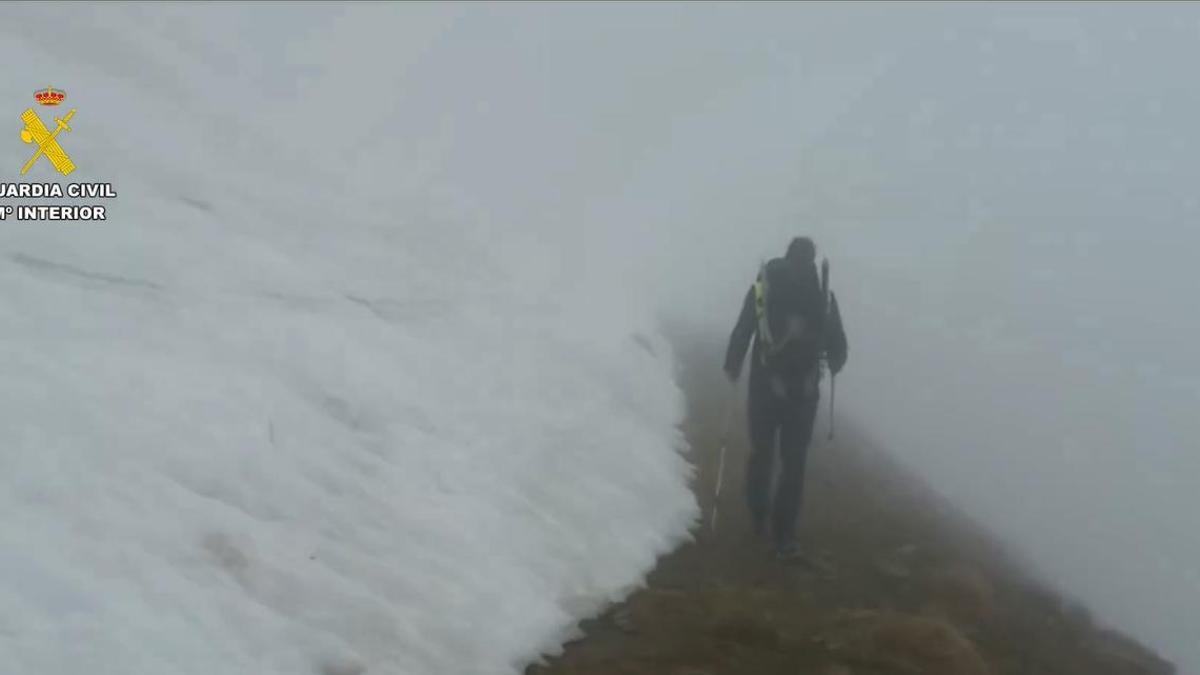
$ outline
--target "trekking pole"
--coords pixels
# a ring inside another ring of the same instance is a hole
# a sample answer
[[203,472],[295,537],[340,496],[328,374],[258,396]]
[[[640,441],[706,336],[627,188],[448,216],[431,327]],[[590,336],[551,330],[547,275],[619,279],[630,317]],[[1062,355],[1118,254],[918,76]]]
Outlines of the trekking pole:
[[719,505],[723,484],[723,479],[730,426],[736,397],[736,388],[731,387],[731,391],[726,406],[722,430],[713,503],[710,515],[710,532],[715,535],[717,526]]
[[834,416],[836,389],[836,375],[831,370],[830,374],[831,378],[830,385],[830,399],[829,422],[829,431],[827,440],[832,441],[834,438]]
[[[823,258],[821,266],[820,278],[821,290],[824,306],[824,313],[821,326],[823,352],[825,365],[829,366],[828,351],[826,343],[828,337],[828,326],[830,319],[830,291],[829,282],[830,268],[828,258]],[[830,416],[829,431],[827,440],[834,440],[834,409],[836,376],[831,366],[829,370],[831,383],[830,388]]]

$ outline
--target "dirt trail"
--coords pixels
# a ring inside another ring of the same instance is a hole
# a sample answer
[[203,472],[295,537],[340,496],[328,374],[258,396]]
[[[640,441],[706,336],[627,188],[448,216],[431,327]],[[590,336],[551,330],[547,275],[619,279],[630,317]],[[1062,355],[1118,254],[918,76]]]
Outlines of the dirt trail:
[[[993,541],[849,429],[840,429],[836,442],[826,442],[822,422],[810,453],[801,542],[816,564],[792,567],[770,561],[765,545],[750,535],[740,482],[747,448],[740,399],[728,448],[725,487],[717,533],[698,525],[695,540],[660,560],[646,587],[604,616],[584,624],[585,638],[568,645],[563,656],[527,669],[527,675],[969,675],[1154,675],[1174,673],[1173,667],[1133,641],[1095,626],[1087,613],[1029,579]],[[716,370],[721,348],[711,345],[686,351],[682,384],[690,399],[685,429],[699,470],[694,488],[708,518],[727,387]]]

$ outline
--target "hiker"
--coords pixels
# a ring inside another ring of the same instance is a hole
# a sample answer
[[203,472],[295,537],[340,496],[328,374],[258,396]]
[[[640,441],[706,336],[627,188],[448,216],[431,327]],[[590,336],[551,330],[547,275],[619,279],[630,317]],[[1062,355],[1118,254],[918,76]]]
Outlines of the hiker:
[[[784,256],[764,264],[754,285],[747,291],[740,315],[729,340],[724,369],[731,382],[737,380],[753,335],[747,413],[752,452],[747,467],[746,494],[755,532],[763,537],[770,533],[776,554],[784,560],[798,558],[800,554],[795,535],[802,498],[805,464],[819,401],[820,362],[823,357],[834,376],[843,368],[847,357],[847,344],[835,297],[827,301],[825,285],[817,276],[815,244],[807,237],[794,238]],[[771,488],[777,436],[781,470],[777,490],[772,501]]]

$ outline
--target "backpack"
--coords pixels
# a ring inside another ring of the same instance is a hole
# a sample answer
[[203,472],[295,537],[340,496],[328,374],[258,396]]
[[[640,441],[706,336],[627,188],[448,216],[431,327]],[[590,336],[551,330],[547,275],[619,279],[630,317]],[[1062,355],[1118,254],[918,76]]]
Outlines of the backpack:
[[798,270],[784,259],[776,258],[761,266],[754,288],[757,325],[756,330],[760,357],[764,364],[779,369],[806,372],[818,362],[822,344],[822,331],[826,310],[825,296],[814,265],[810,270]]

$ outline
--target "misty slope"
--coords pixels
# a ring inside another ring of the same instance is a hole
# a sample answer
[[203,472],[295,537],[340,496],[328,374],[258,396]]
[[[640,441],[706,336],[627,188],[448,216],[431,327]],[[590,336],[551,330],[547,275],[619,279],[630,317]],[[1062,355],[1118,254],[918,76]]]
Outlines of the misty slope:
[[[0,49],[8,63],[38,62],[36,83],[18,68],[0,76],[15,116],[37,86],[64,87],[78,112],[67,144],[79,168],[72,180],[112,180],[119,195],[107,222],[88,226],[7,224],[0,262],[4,425],[9,429],[0,482],[0,603],[0,672],[48,674],[485,673],[512,672],[537,650],[553,648],[573,621],[623,592],[681,537],[695,512],[676,428],[682,405],[671,379],[670,352],[643,313],[550,263],[565,252],[514,225],[500,238],[449,192],[376,194],[369,203],[348,186],[354,178],[326,168],[327,148],[277,131],[303,122],[250,106],[268,84],[288,80],[284,58],[264,59],[244,38],[257,10],[74,6],[13,8]],[[2,145],[5,166],[20,167],[27,149],[18,142]],[[28,179],[55,181],[43,164]],[[55,45],[26,37],[53,30]]]
[[[1181,671],[1142,644],[1102,624],[1075,603],[1031,576],[1006,548],[843,421],[834,440],[827,439],[824,414],[809,457],[800,541],[811,563],[782,565],[769,556],[767,543],[753,534],[743,491],[748,451],[743,405],[738,404],[729,441],[716,531],[707,519],[693,540],[661,559],[645,587],[586,627],[586,637],[570,642],[561,656],[530,666],[526,675],[1036,675],[1172,675]],[[689,412],[684,427],[698,468],[694,489],[707,517],[712,514],[728,388],[719,370],[725,346],[705,335],[677,343]]]
[[[1200,331],[1191,290],[1200,210],[1200,92],[1181,71],[1200,56],[1200,6],[1179,4],[847,4],[645,3],[185,5],[6,5],[0,50],[14,67],[5,76],[12,135],[0,147],[13,175],[29,151],[15,133],[32,88],[61,86],[80,111],[67,142],[83,177],[117,182],[110,222],[86,227],[4,225],[5,408],[14,430],[0,506],[18,514],[3,531],[5,595],[40,619],[20,627],[26,658],[36,658],[72,622],[135,653],[137,641],[99,627],[96,617],[130,612],[129,636],[159,631],[140,609],[171,606],[181,568],[227,591],[228,607],[197,616],[217,637],[236,661],[252,646],[320,642],[247,595],[232,570],[261,571],[261,558],[316,546],[175,514],[199,492],[199,515],[232,502],[234,522],[314,522],[321,542],[348,527],[364,556],[405,556],[447,575],[447,584],[419,583],[446,613],[398,609],[405,645],[463,617],[481,593],[479,560],[387,548],[383,522],[398,510],[418,521],[425,539],[491,559],[520,542],[540,572],[499,581],[549,594],[510,627],[549,626],[585,604],[560,599],[626,583],[681,531],[691,509],[668,420],[678,414],[667,359],[644,308],[725,336],[758,264],[798,234],[813,235],[832,268],[853,355],[838,397],[866,435],[1011,546],[1039,575],[1192,672],[1200,670],[1194,615],[1200,600],[1200,531],[1195,527],[1200,419]],[[550,529],[593,526],[602,555],[576,568],[561,558],[584,544]],[[597,522],[567,523],[563,491],[585,466],[597,474],[574,495]],[[465,659],[508,658],[519,639],[455,646]],[[162,539],[110,531],[118,504]],[[334,458],[352,458],[369,490],[325,475]],[[226,629],[226,616],[261,610],[264,635]],[[510,520],[501,493],[541,516]],[[267,596],[315,605],[282,582]],[[342,627],[342,602],[321,618]],[[17,634],[10,617],[0,619],[0,639]],[[320,598],[347,595],[322,579]],[[640,329],[657,359],[629,339]],[[96,597],[133,598],[128,603],[82,604]],[[378,635],[353,646],[374,655]]]

